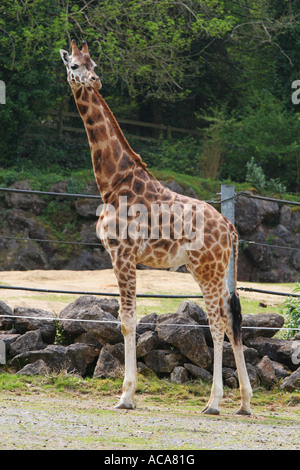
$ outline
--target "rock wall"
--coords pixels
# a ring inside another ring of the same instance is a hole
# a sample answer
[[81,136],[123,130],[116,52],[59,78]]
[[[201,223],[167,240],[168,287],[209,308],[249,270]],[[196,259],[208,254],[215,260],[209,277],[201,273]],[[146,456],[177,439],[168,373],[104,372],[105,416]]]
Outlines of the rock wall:
[[[58,269],[91,270],[111,268],[111,261],[96,235],[96,210],[101,200],[94,199],[54,197],[48,198],[37,195],[20,193],[0,193],[0,270]],[[236,202],[236,225],[241,239],[255,243],[241,244],[240,249],[238,276],[239,281],[266,282],[290,282],[299,281],[300,265],[300,210],[272,202],[258,200],[243,196],[238,196]],[[94,246],[84,245],[65,245],[42,242],[48,239],[63,239],[67,241],[78,241],[95,244]],[[196,197],[191,187],[185,191],[172,180],[168,185],[172,190]],[[53,186],[50,191],[61,193],[69,190],[65,181]],[[87,186],[84,192],[97,195],[98,191],[95,182],[91,181]],[[30,189],[28,181],[20,181],[12,186],[21,189]],[[41,241],[17,241],[8,237],[33,238]],[[283,247],[296,247],[299,251],[288,250]],[[284,248],[271,247],[278,244]]]
[[[52,313],[39,310],[18,307],[12,311],[8,305],[0,301],[0,315],[6,315],[5,319],[0,317],[0,340],[5,343],[7,366],[10,372],[19,374],[40,375],[62,370],[82,376],[104,377],[115,377],[124,374],[124,344],[118,317],[119,305],[116,299],[101,299],[91,296],[84,296],[71,303],[60,312],[59,321]],[[184,301],[180,305],[176,313],[158,315],[153,313],[142,318],[137,326],[137,340],[136,347],[139,372],[143,374],[156,374],[160,377],[169,377],[171,381],[182,383],[197,379],[208,382],[212,382],[213,346],[206,314],[196,303]],[[300,334],[291,340],[285,340],[273,337],[284,324],[283,316],[274,314],[262,314],[260,315],[243,315],[243,327],[252,327],[243,331],[244,353],[250,380],[254,387],[261,385],[269,389],[277,384],[286,391],[300,390]],[[232,347],[229,342],[225,340],[223,350],[223,383],[232,388],[239,387]],[[60,344],[56,344],[59,336]]]
[[[246,196],[238,196],[236,200],[236,219],[235,224],[241,240],[251,241],[249,243],[241,244],[239,254],[238,281],[267,282],[295,282],[299,281],[300,275],[300,211],[298,207],[292,208],[286,205],[280,205],[275,202],[254,199]],[[299,249],[294,251],[283,247]]]
[[[35,194],[13,193],[0,193],[0,270],[62,269],[79,270],[93,270],[111,268],[111,261],[96,235],[96,210],[101,201],[100,199],[73,198],[61,196],[42,197]],[[54,185],[50,188],[49,192],[62,193],[67,192],[68,188],[66,181]],[[88,183],[83,193],[95,195],[99,195],[95,181]],[[15,183],[12,187],[26,190],[31,189],[27,180]],[[72,245],[49,243],[45,240],[62,240],[76,242]],[[15,240],[14,237],[36,239],[40,241]],[[78,241],[88,244],[86,245],[77,245]]]

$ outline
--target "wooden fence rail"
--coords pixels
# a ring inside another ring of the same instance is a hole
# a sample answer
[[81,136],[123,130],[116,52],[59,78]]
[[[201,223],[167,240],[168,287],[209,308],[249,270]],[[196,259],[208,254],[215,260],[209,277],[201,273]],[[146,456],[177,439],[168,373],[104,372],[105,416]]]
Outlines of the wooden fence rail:
[[[81,119],[78,113],[62,111],[50,112],[49,115],[53,122],[49,122],[48,120],[40,122],[38,125],[43,128],[56,129],[61,138],[64,132],[86,133],[83,125],[76,127],[66,124],[66,122],[69,118]],[[197,136],[201,135],[201,131],[191,129],[181,128],[163,124],[159,124],[129,119],[120,118],[117,122],[121,125],[139,127],[155,130],[159,132],[160,137],[164,137],[165,134],[170,141],[172,138],[172,133],[181,133],[187,135],[192,135]],[[143,136],[136,134],[132,134],[135,138],[148,141],[155,140],[153,137]]]

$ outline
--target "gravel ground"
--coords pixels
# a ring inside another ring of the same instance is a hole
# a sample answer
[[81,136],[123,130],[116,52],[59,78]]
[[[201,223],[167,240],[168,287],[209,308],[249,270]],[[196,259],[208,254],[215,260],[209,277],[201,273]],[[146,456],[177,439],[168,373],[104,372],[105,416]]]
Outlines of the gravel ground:
[[295,411],[277,413],[266,411],[247,417],[235,416],[226,412],[226,406],[222,415],[216,416],[201,415],[198,410],[187,410],[181,407],[177,410],[140,400],[139,407],[135,411],[113,410],[113,405],[116,401],[116,397],[101,397],[100,402],[93,398],[49,396],[31,392],[27,395],[12,393],[0,393],[0,450],[22,449],[27,450],[69,450],[73,449],[88,450],[216,450],[300,450],[300,415]]
[[[183,405],[175,409],[139,396],[138,407],[135,411],[113,410],[113,406],[117,401],[116,397],[102,397],[98,400],[90,397],[66,397],[34,392],[28,389],[28,394],[8,393],[0,392],[0,450],[22,449],[31,450],[43,449],[48,450],[72,449],[93,450],[190,450],[207,449],[211,450],[250,449],[256,450],[285,449],[300,450],[300,417],[296,410],[283,410],[256,412],[250,417],[235,416],[226,411],[226,405],[220,417],[201,415],[197,408],[186,410]],[[58,288],[76,290],[80,286],[81,290],[100,290],[106,292],[117,291],[117,285],[111,269],[96,272],[52,271],[0,272],[0,281],[10,285],[27,286],[40,286],[44,288]],[[161,291],[172,293],[185,291],[199,293],[199,288],[190,276],[185,274],[151,270],[138,272],[138,292]],[[13,308],[17,306],[38,307],[58,313],[70,300],[68,296],[62,296],[58,299],[45,294],[35,295],[31,293],[3,290],[1,299]],[[280,302],[283,298],[254,294],[257,301],[262,300],[270,305]],[[251,298],[252,293],[243,292],[243,296]]]

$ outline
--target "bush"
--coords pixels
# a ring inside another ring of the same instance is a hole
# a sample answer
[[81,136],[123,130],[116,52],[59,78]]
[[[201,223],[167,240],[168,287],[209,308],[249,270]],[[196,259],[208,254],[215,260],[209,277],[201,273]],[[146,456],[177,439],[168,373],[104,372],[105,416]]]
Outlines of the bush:
[[250,161],[251,162],[247,162],[247,168],[246,181],[248,182],[258,190],[262,192],[265,188],[266,184],[266,180],[265,175],[261,167],[256,164],[253,157],[252,157]]
[[171,169],[176,172],[186,174],[194,175],[198,173],[200,175],[201,158],[200,157],[200,144],[198,140],[192,137],[186,137],[176,140],[161,140],[154,144],[148,144],[143,146],[138,142],[136,146],[133,138],[130,141],[134,148],[138,148],[142,156],[142,158],[149,166],[161,169]]
[[[285,336],[288,338],[293,337],[297,331],[300,327],[300,298],[291,296],[286,299],[284,303],[284,306],[281,312],[286,318],[285,327],[293,329],[287,331]],[[300,284],[297,284],[296,288],[291,292],[295,293],[300,291]]]
[[[265,91],[264,96],[253,96],[253,102],[244,107],[241,111],[237,111],[238,115],[224,121],[222,134],[225,150],[222,162],[221,175],[222,179],[230,178],[235,181],[245,181],[247,172],[247,163],[251,157],[258,163],[268,182],[278,192],[279,183],[286,185],[289,191],[296,192],[299,188],[300,181],[299,164],[299,135],[297,115],[292,111],[287,111],[281,103],[269,93]],[[251,167],[255,174],[256,182],[263,184],[263,177],[259,169]]]
[[282,193],[286,191],[286,188],[284,184],[280,182],[278,178],[272,178],[267,182],[263,169],[257,164],[255,162],[253,156],[246,166],[247,168],[246,181],[256,188],[259,192],[263,192],[267,189],[269,191],[276,193]]

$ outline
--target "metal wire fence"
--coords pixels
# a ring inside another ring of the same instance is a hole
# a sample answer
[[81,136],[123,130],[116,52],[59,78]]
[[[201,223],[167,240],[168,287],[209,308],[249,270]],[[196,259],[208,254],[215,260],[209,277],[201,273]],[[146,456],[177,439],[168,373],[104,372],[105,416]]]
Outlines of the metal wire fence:
[[[67,197],[74,198],[96,199],[101,201],[101,196],[88,194],[44,191],[0,187],[0,192],[32,194],[36,195],[65,198]],[[27,291],[42,292],[62,294],[89,295],[109,296],[118,297],[119,293],[105,292],[89,292],[78,290],[74,291],[59,289],[48,289],[36,287],[10,286],[0,285],[0,289]],[[76,241],[31,238],[27,237],[16,237],[5,235],[0,235],[0,239],[14,240],[19,241],[31,241],[39,243],[45,243],[69,245],[77,245],[98,247],[102,244],[99,239],[99,243]],[[212,200],[204,201],[213,205],[219,205],[230,200],[234,200],[238,196],[242,196],[255,199],[264,200],[286,205],[300,206],[300,202],[279,199],[255,195],[251,193],[241,191],[235,194],[232,198]],[[267,244],[249,240],[240,239],[240,244],[245,244],[261,246],[272,249],[276,249],[299,252],[300,248],[281,245]],[[300,297],[299,294],[274,291],[245,287],[242,286],[237,288],[242,291],[262,293],[273,295],[286,297],[290,296],[295,297]],[[160,294],[137,294],[137,297],[146,298],[203,298],[202,295]]]

